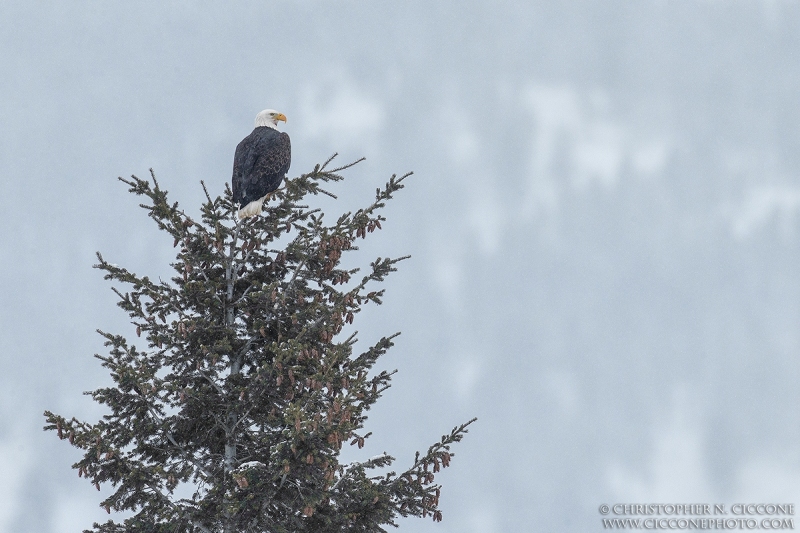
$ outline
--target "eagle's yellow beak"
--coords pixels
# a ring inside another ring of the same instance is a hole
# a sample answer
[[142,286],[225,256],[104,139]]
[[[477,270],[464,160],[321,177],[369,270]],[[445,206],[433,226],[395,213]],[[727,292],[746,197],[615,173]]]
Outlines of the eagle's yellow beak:
[[287,120],[286,116],[284,114],[280,113],[279,113],[274,116],[275,121],[276,120],[278,120],[286,122]]

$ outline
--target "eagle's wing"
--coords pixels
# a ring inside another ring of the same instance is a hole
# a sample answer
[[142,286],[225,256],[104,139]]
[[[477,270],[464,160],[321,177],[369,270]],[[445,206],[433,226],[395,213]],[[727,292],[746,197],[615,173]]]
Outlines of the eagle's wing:
[[231,181],[233,198],[234,203],[242,205],[244,201],[245,189],[244,177],[243,176],[244,162],[247,152],[251,149],[250,142],[250,136],[248,136],[237,145],[234,158],[233,172]]
[[290,167],[291,159],[291,148],[289,136],[288,134],[281,132],[266,138],[259,139],[258,148],[254,151],[255,156],[252,162],[253,166],[252,174],[258,176],[259,180],[264,180],[266,188],[265,194],[279,187],[281,181]]

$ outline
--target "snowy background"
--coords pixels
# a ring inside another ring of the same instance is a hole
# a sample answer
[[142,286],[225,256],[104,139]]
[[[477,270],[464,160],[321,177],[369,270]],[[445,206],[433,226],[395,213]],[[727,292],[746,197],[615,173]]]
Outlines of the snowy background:
[[162,184],[191,214],[202,200],[201,178],[217,193],[230,178],[233,150],[261,109],[271,106],[287,114],[295,176],[338,150],[343,162],[367,156],[339,188],[341,210],[366,203],[391,173],[415,172],[362,257],[412,254],[387,284],[386,304],[358,318],[364,342],[398,330],[404,332],[381,366],[401,372],[372,415],[366,456],[388,450],[401,465],[462,420],[480,417],[441,479],[444,522],[403,519],[400,532],[601,531],[599,504],[620,502],[737,503],[800,503],[800,67],[800,3],[792,1],[446,1],[58,2],[13,0],[0,3],[0,171],[2,208],[0,281],[0,531],[11,533],[75,532],[107,518],[95,489],[69,469],[79,453],[42,429],[44,409],[94,420],[102,412],[80,393],[108,382],[93,353],[104,351],[95,329],[131,334],[128,321],[94,264],[94,252],[145,275],[166,275],[174,250],[115,178],[155,170]]

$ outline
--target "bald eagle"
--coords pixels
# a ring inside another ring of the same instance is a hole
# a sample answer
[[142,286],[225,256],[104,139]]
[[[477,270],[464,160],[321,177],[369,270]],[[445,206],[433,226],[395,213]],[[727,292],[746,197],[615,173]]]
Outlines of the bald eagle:
[[285,115],[274,110],[268,109],[257,114],[255,121],[255,129],[237,145],[234,160],[232,180],[233,199],[239,206],[238,215],[240,219],[257,215],[261,212],[263,202],[279,187],[290,166],[291,158],[291,148],[288,134],[277,131],[277,121],[286,121]]

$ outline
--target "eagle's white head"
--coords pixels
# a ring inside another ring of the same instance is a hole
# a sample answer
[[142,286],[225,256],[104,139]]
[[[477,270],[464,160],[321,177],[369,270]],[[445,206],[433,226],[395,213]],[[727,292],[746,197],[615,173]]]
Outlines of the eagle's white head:
[[272,109],[267,109],[259,112],[255,119],[255,126],[257,127],[264,126],[277,129],[277,122],[282,121],[286,122],[286,116],[283,114]]

